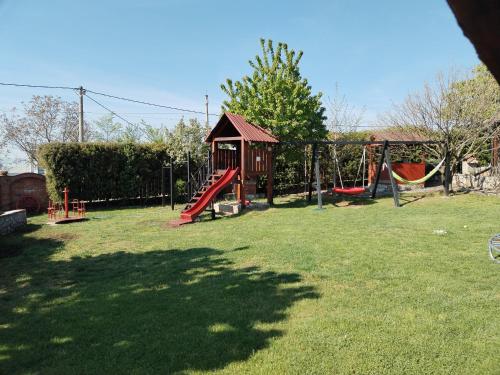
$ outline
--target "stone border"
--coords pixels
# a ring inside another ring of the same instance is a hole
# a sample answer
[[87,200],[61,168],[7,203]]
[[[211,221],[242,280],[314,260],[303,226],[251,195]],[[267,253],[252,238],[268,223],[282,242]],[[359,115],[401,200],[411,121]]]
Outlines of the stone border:
[[19,209],[17,210],[7,211],[0,215],[0,235],[5,235],[12,232],[18,228],[23,226],[27,224],[27,218],[25,209]]

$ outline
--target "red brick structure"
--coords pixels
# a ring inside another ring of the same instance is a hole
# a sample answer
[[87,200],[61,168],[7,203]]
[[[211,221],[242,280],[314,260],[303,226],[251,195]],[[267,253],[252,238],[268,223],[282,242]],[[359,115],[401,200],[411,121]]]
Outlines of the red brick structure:
[[8,175],[0,175],[0,211],[5,211],[17,209],[25,209],[29,212],[41,212],[45,210],[48,205],[48,196],[45,183],[45,176],[33,173],[22,173],[22,174],[10,176]]

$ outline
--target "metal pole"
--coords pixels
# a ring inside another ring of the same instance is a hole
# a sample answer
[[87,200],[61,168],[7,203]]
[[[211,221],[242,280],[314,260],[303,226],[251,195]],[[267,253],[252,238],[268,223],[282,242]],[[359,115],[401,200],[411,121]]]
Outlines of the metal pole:
[[174,200],[173,193],[174,195],[173,182],[173,159],[171,156],[170,161],[170,174],[169,178],[170,182],[170,201],[171,209],[174,210]]
[[315,164],[316,185],[317,195],[318,209],[322,210],[322,196],[321,189],[320,172],[320,168],[319,157],[316,157]]
[[65,216],[63,217],[68,218],[69,216],[69,200],[68,193],[69,195],[69,190],[66,186],[63,191],[64,193],[64,204]]
[[308,202],[311,202],[312,196],[312,184],[314,176],[313,167],[314,169],[315,162],[317,155],[317,143],[314,143],[313,145],[312,156],[311,167],[308,189]]
[[208,104],[209,104],[208,99],[208,94],[206,94],[205,97],[206,116],[206,125],[209,126],[209,121]]
[[81,144],[84,140],[84,119],[83,100],[83,96],[85,92],[85,91],[81,85],[79,88],[80,101],[79,116],[79,127],[78,140]]
[[166,206],[165,205],[165,166],[166,165],[162,164],[161,171],[161,187],[162,203],[162,207]]

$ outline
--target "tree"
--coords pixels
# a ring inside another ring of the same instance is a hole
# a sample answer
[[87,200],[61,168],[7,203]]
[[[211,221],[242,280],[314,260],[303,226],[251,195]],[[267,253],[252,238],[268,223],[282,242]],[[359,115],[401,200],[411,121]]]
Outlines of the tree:
[[95,133],[95,139],[105,142],[117,141],[121,136],[122,131],[122,127],[121,123],[114,121],[114,115],[110,113],[110,114],[102,116],[98,121],[94,121]]
[[383,118],[383,123],[394,126],[406,133],[419,135],[425,138],[440,141],[440,146],[425,146],[426,151],[438,160],[448,156],[449,160],[447,164],[450,168],[446,170],[445,193],[448,194],[448,186],[453,172],[466,155],[474,155],[489,147],[492,138],[499,130],[492,125],[491,119],[500,109],[500,88],[492,76],[483,65],[479,65],[471,73],[464,77],[460,77],[456,72],[452,72],[446,76],[438,75],[435,84],[426,83],[422,92],[409,95],[403,103],[395,106],[393,110]]
[[119,142],[128,143],[137,143],[141,141],[143,133],[142,131],[141,124],[138,124],[128,123],[120,134],[120,136],[118,140]]
[[268,129],[282,140],[303,139],[323,139],[326,135],[324,109],[321,103],[321,92],[313,96],[311,87],[306,79],[301,77],[299,65],[303,52],[299,51],[289,50],[287,44],[279,42],[275,50],[272,40],[260,39],[262,54],[249,62],[253,72],[251,76],[245,76],[239,81],[226,80],[226,84],[221,85],[222,90],[228,95],[229,99],[223,102],[222,110],[242,115],[249,121],[257,124]]
[[205,141],[205,139],[211,129],[205,125],[201,125],[197,118],[189,119],[187,125],[183,118],[181,118],[178,123],[170,134],[167,142],[169,151],[176,161],[181,161],[185,160],[187,151],[190,151],[190,157],[195,163],[199,163],[206,158],[208,147]]
[[328,129],[333,135],[347,133],[355,132],[362,122],[365,109],[363,108],[359,109],[349,104],[345,95],[341,95],[336,84],[335,90],[335,94],[333,98],[328,100]]
[[[4,113],[0,117],[0,124],[3,131],[3,141],[7,144],[13,145],[23,152],[31,163],[37,161],[37,147],[43,143],[77,141],[78,139],[78,121],[79,111],[77,102],[65,102],[58,97],[48,96],[33,96],[29,103],[23,103],[23,115],[18,114],[18,111],[14,108],[9,115]],[[84,123],[84,130],[88,132],[88,124]]]
[[161,144],[166,142],[170,135],[169,131],[166,127],[162,125],[159,127],[153,127],[152,125],[148,124],[143,120],[141,120],[141,125],[144,136],[147,142],[152,143]]

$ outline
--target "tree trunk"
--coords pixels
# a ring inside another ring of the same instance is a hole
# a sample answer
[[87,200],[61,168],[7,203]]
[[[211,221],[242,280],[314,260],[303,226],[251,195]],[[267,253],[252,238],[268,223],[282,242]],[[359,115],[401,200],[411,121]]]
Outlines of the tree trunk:
[[449,152],[447,148],[446,152],[445,161],[445,167],[444,186],[444,192],[445,196],[449,196],[450,190],[451,170],[450,164],[451,160]]

